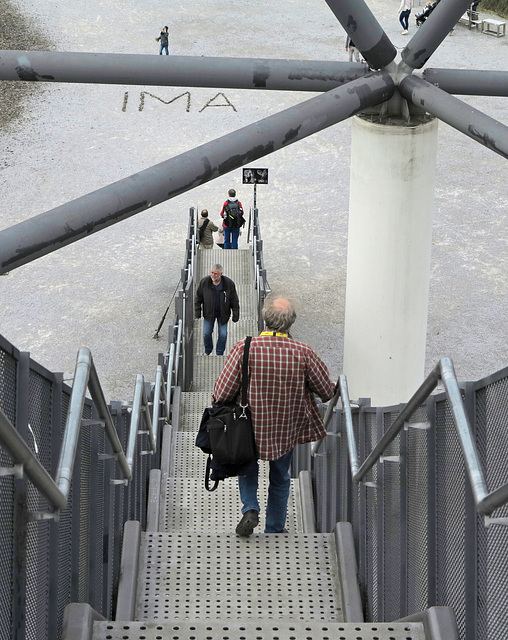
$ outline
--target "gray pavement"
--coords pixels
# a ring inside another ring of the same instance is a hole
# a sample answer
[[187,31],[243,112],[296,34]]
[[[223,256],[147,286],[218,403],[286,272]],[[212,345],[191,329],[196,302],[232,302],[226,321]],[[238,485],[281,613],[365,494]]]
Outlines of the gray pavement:
[[[90,347],[108,399],[130,400],[137,372],[154,379],[157,353],[165,348],[165,340],[151,339],[178,281],[183,259],[188,207],[206,206],[215,222],[228,187],[235,186],[245,207],[252,204],[252,188],[240,185],[240,169],[15,271],[0,279],[0,333],[45,366],[71,377],[78,348]],[[185,98],[171,102],[185,89],[57,84],[41,86],[27,85],[22,113],[0,132],[0,228],[7,227],[308,98],[313,94],[202,89],[189,88],[190,108],[187,113]],[[440,123],[427,353],[427,371],[445,354],[453,358],[459,379],[476,379],[508,365],[508,233],[507,228],[508,162],[447,126]],[[232,56],[345,60],[345,34],[323,0],[260,0],[254,5],[243,0],[171,1],[154,0],[146,7],[132,0],[93,0],[69,3],[62,0],[19,0],[15,6],[55,50],[158,54],[155,38],[166,23],[170,28],[170,52],[181,55]],[[289,291],[300,299],[300,314],[294,334],[321,353],[335,376],[341,368],[346,266],[350,125],[347,121],[257,162],[270,169],[270,185],[257,187],[266,260],[271,288]],[[507,70],[508,38],[496,39],[458,26],[433,57],[429,66]],[[397,48],[402,48],[408,37],[401,35],[397,17],[398,0],[368,2]],[[508,125],[508,99],[475,97],[465,100]],[[146,96],[143,109],[139,110],[141,90],[161,99]]]

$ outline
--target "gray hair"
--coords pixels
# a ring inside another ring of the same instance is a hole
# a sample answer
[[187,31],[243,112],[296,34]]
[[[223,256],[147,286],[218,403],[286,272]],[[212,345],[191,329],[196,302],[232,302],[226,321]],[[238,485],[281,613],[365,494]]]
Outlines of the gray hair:
[[218,264],[214,264],[216,265],[212,265],[211,270],[217,271],[221,271],[219,272],[223,273],[223,269],[222,265]]
[[296,319],[296,311],[293,304],[288,298],[281,297],[266,298],[262,312],[262,316],[268,329],[284,332],[288,331],[294,323]]

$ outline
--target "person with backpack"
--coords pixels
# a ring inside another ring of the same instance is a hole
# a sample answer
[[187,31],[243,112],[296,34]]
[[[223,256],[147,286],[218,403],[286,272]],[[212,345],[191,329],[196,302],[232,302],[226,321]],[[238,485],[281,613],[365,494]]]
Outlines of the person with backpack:
[[245,224],[244,213],[242,205],[236,196],[235,188],[228,191],[228,200],[224,202],[222,209],[220,214],[223,220],[224,240],[224,249],[238,249],[238,239],[241,227]]
[[213,232],[218,232],[218,226],[213,223],[208,217],[208,212],[205,208],[201,211],[201,215],[198,221],[199,248],[206,249],[212,249],[214,245]]

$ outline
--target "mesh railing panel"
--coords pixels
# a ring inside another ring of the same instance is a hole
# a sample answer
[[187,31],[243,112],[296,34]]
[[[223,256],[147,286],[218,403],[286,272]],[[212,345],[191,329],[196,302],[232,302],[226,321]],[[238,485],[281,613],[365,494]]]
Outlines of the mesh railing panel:
[[[406,606],[408,614],[424,610],[429,606],[428,589],[428,547],[429,543],[428,512],[429,508],[428,499],[428,429],[409,427],[407,435],[407,500],[406,504],[407,512],[407,591]],[[427,423],[427,414],[426,407],[419,408],[410,422],[422,424]]]
[[[360,509],[364,509],[365,525],[365,553],[360,553],[360,562],[364,564],[365,576],[366,577],[364,587],[367,596],[366,609],[369,620],[377,621],[379,613],[378,598],[379,587],[378,582],[378,488],[367,485],[362,488],[363,497],[360,501]],[[375,410],[364,413],[364,427],[363,439],[360,443],[364,454],[361,459],[365,459],[374,447],[378,439],[377,432],[377,418]],[[376,464],[363,480],[377,485],[378,477],[377,465]]]
[[460,632],[464,637],[465,631],[465,541],[465,469],[458,437],[453,422],[448,402],[442,401],[436,404],[436,539],[437,561],[436,572],[437,604],[451,606],[454,610]]
[[[82,426],[80,442],[67,507],[60,515],[58,522],[31,519],[30,513],[52,511],[27,478],[19,482],[15,496],[13,476],[0,477],[0,524],[3,537],[0,553],[0,640],[8,640],[21,634],[28,640],[58,640],[61,636],[64,607],[72,601],[89,602],[102,615],[111,616],[115,577],[119,575],[121,542],[124,521],[138,514],[145,522],[147,479],[153,456],[143,456],[138,465],[138,481],[136,486],[110,485],[110,479],[120,473],[114,460],[97,460],[97,454],[105,452],[105,436],[102,426]],[[0,336],[0,405],[46,470],[54,477],[65,425],[71,390],[60,382],[60,378],[38,365],[25,354],[21,354]],[[126,409],[121,409],[119,433],[125,449],[130,417]],[[0,448],[0,466],[12,467],[12,459]],[[82,418],[91,418],[92,405],[86,399]],[[15,558],[20,558],[26,568],[26,578],[23,570],[16,571]],[[142,436],[140,447],[147,448],[146,436]],[[18,516],[13,512],[16,503]]]
[[[385,459],[379,470],[382,475],[380,479],[382,500],[382,505],[377,506],[382,509],[382,527],[381,534],[383,538],[382,577],[382,595],[383,607],[382,620],[394,620],[401,616],[401,564],[402,560],[401,545],[401,507],[400,462],[390,460],[391,457],[397,458],[400,454],[400,435],[387,448],[384,455]],[[384,432],[392,425],[398,414],[394,413],[383,414]]]
[[[27,528],[26,587],[27,591],[26,602],[26,637],[35,640],[48,633],[48,615],[46,596],[49,590],[49,571],[50,527],[48,522],[29,522]],[[29,375],[28,427],[29,435],[28,445],[47,471],[51,473],[52,454],[51,450],[52,418],[52,382],[31,368]],[[27,507],[30,512],[47,511],[49,507],[31,483],[27,483]]]
[[[508,527],[494,524],[488,528],[484,527],[483,518],[478,518],[478,590],[484,597],[478,599],[477,634],[478,640],[493,640],[506,636],[508,615]],[[492,491],[508,482],[508,466],[506,462],[506,453],[508,449],[508,432],[507,427],[508,409],[506,402],[508,395],[508,379],[504,378],[476,392],[476,437],[480,458],[485,471],[488,490]],[[506,505],[494,511],[493,518],[508,518],[508,506]]]
[[[16,423],[16,409],[17,387],[16,377],[17,375],[17,362],[15,358],[3,348],[0,343],[0,379],[2,382],[2,393],[0,393],[0,407],[15,426]],[[0,456],[2,452],[0,449]]]
[[[14,541],[13,519],[14,515],[14,482],[12,476],[5,476],[0,478],[0,521],[3,543],[0,547],[0,640],[10,640],[11,636],[12,616],[11,612],[13,595],[12,590],[13,579],[12,552]],[[3,388],[0,394],[0,407],[14,425],[16,424],[17,360],[0,345],[0,378]],[[12,458],[0,447],[0,466],[9,467],[13,465]]]

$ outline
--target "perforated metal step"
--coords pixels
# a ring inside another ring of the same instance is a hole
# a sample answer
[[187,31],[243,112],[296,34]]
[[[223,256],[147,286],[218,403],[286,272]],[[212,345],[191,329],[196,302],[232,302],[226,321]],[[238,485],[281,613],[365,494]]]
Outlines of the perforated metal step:
[[94,623],[94,640],[425,640],[423,625],[419,623],[326,623],[310,621],[298,623],[279,621],[275,623],[258,620],[244,622],[228,621],[227,623],[208,621],[185,621],[160,623],[142,622],[112,623],[104,622]]
[[212,355],[208,356],[202,355],[194,355],[193,362],[193,373],[192,392],[209,391],[211,397],[211,395],[215,381],[222,369],[226,358],[226,356],[220,356]]
[[[239,322],[234,323],[230,320],[228,323],[228,332],[225,352],[224,355],[228,354],[233,346],[241,339],[248,335],[258,335],[257,322],[251,317],[244,317],[241,314]],[[203,320],[202,318],[194,322],[194,355],[199,356],[204,355],[203,328]],[[217,357],[215,351],[217,340],[217,323],[215,325],[212,337],[213,343],[213,353],[209,357]]]
[[217,264],[221,264],[223,268],[223,274],[233,280],[236,285],[248,284],[253,282],[253,260],[251,247],[237,250],[224,250],[218,249],[199,251],[198,262],[198,267],[196,272],[198,281],[205,276],[210,274],[212,265]]
[[[204,490],[204,474],[203,477],[194,479],[188,478],[171,478],[167,480],[163,515],[159,530],[169,532],[193,532],[200,531],[229,534],[233,533],[238,522],[241,517],[241,502],[239,496],[237,478],[231,478],[221,482],[217,490],[211,493]],[[296,533],[302,530],[299,484],[293,479],[288,504],[288,514],[286,524],[289,533]],[[266,505],[268,492],[268,481],[266,477],[266,465],[260,465],[263,472],[259,480],[258,497],[261,509],[260,518],[260,524],[255,531],[264,531],[264,509]]]
[[142,535],[136,609],[136,620],[243,620],[307,620],[342,621],[342,614],[338,589],[337,564],[333,534],[255,534],[248,538],[241,538],[234,535],[216,535],[201,533],[147,533]]
[[179,431],[198,431],[202,415],[205,408],[211,404],[211,391],[199,391],[201,392],[182,393],[180,408],[180,416],[178,428]]

